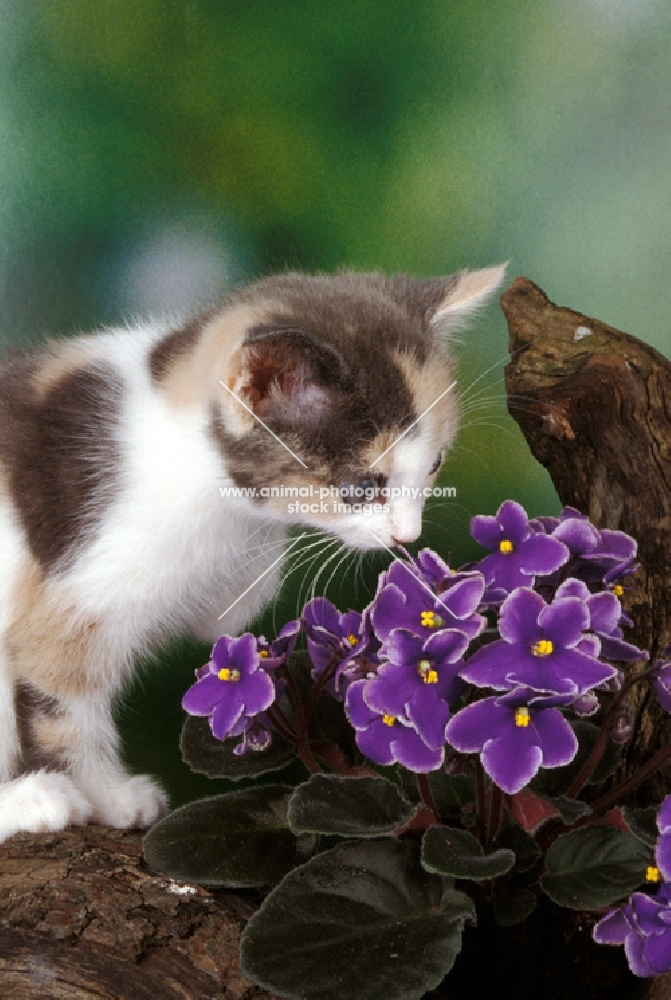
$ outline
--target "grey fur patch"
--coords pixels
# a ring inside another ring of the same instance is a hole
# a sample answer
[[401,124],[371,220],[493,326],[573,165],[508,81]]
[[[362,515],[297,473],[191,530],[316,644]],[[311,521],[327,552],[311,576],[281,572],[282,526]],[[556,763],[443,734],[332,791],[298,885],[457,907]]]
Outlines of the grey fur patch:
[[151,380],[155,384],[163,380],[176,360],[187,354],[194,348],[200,337],[203,329],[211,313],[199,315],[189,320],[182,326],[169,332],[156,343],[150,352],[148,360]]
[[38,715],[57,718],[61,715],[60,708],[57,700],[42,693],[26,682],[19,682],[16,687],[15,706],[21,752],[19,765],[21,773],[28,773],[43,768],[50,770],[62,770],[63,764],[56,756],[48,753],[34,737],[32,724]]
[[31,380],[46,356],[37,351],[6,358],[0,367],[0,457],[6,469],[10,490],[34,557],[46,572],[73,555],[95,529],[101,514],[111,504],[116,492],[121,455],[115,432],[122,386],[120,378],[112,369],[100,364],[92,364],[63,376],[40,397],[34,391]]

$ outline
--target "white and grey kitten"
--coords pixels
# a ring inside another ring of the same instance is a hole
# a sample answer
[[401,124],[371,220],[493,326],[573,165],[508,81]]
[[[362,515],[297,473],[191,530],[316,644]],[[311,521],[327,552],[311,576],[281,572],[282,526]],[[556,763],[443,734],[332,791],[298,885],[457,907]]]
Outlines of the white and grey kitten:
[[[219,615],[277,559],[289,525],[297,520],[284,499],[221,498],[220,486],[377,484],[426,487],[455,436],[457,421],[456,392],[443,392],[454,380],[446,339],[499,287],[503,266],[428,280],[344,272],[331,277],[288,273],[256,282],[232,294],[217,310],[183,325],[154,324],[102,332],[6,356],[0,370],[0,841],[19,831],[55,830],[91,820],[119,827],[149,826],[166,809],[166,795],[151,778],[129,775],[120,762],[112,708],[136,661],[172,635],[187,632],[210,643],[224,632],[238,634],[271,599],[279,584],[279,564],[219,621]],[[309,514],[299,519],[361,550],[415,540],[420,533],[423,498],[391,500],[387,513]]]

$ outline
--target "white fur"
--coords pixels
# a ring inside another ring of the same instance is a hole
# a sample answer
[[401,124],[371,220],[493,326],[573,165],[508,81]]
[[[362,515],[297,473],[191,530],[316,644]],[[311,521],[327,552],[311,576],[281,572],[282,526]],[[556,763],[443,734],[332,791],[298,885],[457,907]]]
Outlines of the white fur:
[[66,774],[38,771],[0,785],[0,842],[22,831],[35,833],[60,831],[70,824],[84,824],[92,818],[93,808],[70,777]]

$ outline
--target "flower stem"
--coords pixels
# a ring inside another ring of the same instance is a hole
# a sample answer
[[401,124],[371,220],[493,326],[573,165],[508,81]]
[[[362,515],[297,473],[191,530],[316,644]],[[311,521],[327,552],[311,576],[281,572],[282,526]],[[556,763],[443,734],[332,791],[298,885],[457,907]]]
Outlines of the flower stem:
[[597,800],[592,805],[592,815],[598,815],[604,812],[634,790],[664,764],[667,760],[671,759],[671,745],[667,745],[661,749],[642,767],[634,774]]
[[309,696],[305,709],[306,717],[308,724],[317,700],[324,687],[333,676],[341,660],[341,658],[338,653],[334,653],[329,662],[317,679]]
[[501,820],[502,790],[496,783],[493,783],[490,803],[489,822],[487,833],[487,846],[491,845],[499,829]]
[[485,788],[484,769],[479,759],[476,764],[476,790],[477,826],[478,838],[483,845],[485,843],[486,829],[486,823],[485,819],[486,811],[486,795]]
[[269,720],[281,735],[290,742],[296,744],[297,740],[296,734],[291,727],[288,720],[277,704],[273,704],[267,709],[265,713]]
[[438,820],[438,814],[427,774],[417,773],[417,781],[422,800],[424,804],[434,815]]
[[600,732],[593,748],[587,760],[565,794],[567,798],[575,798],[585,785],[601,758],[610,732],[610,727],[617,710],[622,702],[626,693],[636,684],[647,678],[654,668],[650,667],[646,670],[638,673],[627,679],[607,710],[604,716]]

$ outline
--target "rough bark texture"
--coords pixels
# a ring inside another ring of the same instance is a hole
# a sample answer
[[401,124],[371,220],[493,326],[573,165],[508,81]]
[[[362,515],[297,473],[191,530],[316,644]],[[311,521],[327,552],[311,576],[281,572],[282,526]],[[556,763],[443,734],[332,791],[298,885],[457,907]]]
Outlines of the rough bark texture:
[[[637,538],[640,569],[628,583],[623,603],[636,624],[624,637],[647,650],[653,660],[671,640],[671,363],[651,347],[590,317],[554,305],[536,285],[524,278],[517,278],[500,301],[509,326],[511,361],[505,370],[509,410],[520,426],[533,454],[548,470],[562,502],[586,513],[599,528],[620,529]],[[670,740],[671,722],[643,684],[632,704],[637,716],[636,733],[626,749],[626,772],[631,772]],[[669,767],[644,787],[643,799],[659,799],[669,788]]]
[[91,826],[56,834],[20,834],[0,846],[0,996],[5,1000],[158,1000],[273,1000],[272,995],[251,984],[238,972],[239,931],[259,903],[253,897],[192,887],[152,873],[142,859],[142,834]]

